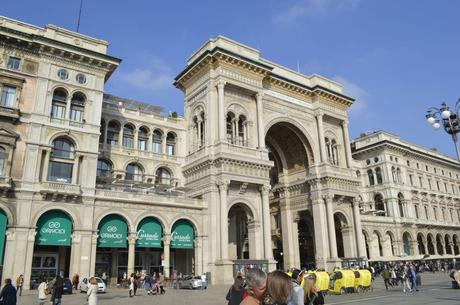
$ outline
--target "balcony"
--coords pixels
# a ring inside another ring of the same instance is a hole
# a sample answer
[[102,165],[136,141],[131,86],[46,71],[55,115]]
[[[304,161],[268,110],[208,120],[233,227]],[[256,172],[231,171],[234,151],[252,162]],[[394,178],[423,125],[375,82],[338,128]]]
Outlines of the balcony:
[[119,145],[114,145],[102,143],[99,143],[99,153],[115,154],[119,154],[132,156],[136,156],[148,158],[152,158],[159,161],[178,161],[181,156],[175,155],[170,155],[161,153],[157,153],[150,150],[141,150],[133,148],[126,147]]
[[16,122],[18,121],[20,116],[20,112],[19,109],[15,108],[8,107],[1,105],[0,106],[0,117],[3,117],[8,119],[14,122]]
[[66,201],[76,201],[81,195],[81,190],[80,185],[56,182],[42,182],[40,186],[40,192],[45,199],[50,199],[53,201],[63,200]]

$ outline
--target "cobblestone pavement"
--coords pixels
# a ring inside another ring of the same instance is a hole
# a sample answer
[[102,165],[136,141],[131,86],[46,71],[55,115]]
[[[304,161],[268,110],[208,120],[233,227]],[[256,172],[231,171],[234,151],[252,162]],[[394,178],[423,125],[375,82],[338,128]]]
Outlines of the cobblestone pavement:
[[[438,273],[434,274],[422,274],[422,281],[423,285],[420,292],[403,294],[401,286],[391,289],[387,291],[383,289],[383,281],[380,279],[376,280],[374,292],[370,292],[358,294],[352,294],[341,296],[326,296],[326,304],[330,305],[347,304],[372,305],[386,305],[390,304],[397,305],[426,305],[430,304],[445,305],[449,305],[460,304],[460,290],[456,290],[450,289],[450,279],[446,273]],[[203,291],[197,290],[182,290],[168,289],[166,295],[156,296],[146,296],[142,289],[138,291],[138,296],[131,298],[128,297],[128,291],[123,289],[111,289],[105,294],[100,294],[98,305],[152,304],[171,305],[193,305],[197,304],[210,305],[226,305],[225,297],[228,287],[214,285]],[[83,305],[87,304],[85,294],[75,293],[72,295],[67,295],[63,297],[63,305]],[[18,305],[31,305],[38,304],[37,300],[36,291],[24,292],[24,296],[20,297]]]

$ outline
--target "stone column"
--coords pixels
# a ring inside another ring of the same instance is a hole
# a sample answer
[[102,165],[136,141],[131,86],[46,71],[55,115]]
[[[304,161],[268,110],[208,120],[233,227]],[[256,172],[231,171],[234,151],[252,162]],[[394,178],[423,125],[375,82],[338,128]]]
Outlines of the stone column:
[[74,231],[72,235],[71,246],[70,251],[71,251],[70,255],[70,259],[69,276],[70,278],[76,273],[80,274],[80,260],[81,256],[80,251],[80,244],[81,238],[80,234]]
[[455,255],[454,246],[453,242],[449,243],[449,246],[451,250],[452,255]]
[[225,111],[224,92],[225,82],[223,81],[219,81],[217,85],[218,93],[218,111],[219,141],[221,142],[225,142],[225,134],[226,126]]
[[315,250],[315,257],[317,268],[321,269],[322,268],[326,269],[327,268],[326,264],[329,253],[329,244],[330,242],[328,238],[327,218],[324,204],[324,200],[317,194],[313,194],[313,198],[312,206],[314,226]]
[[66,103],[66,108],[65,119],[71,120],[70,119],[70,113],[71,103],[72,95],[69,95],[67,100]]
[[271,235],[270,209],[269,204],[269,197],[270,185],[264,185],[260,187],[261,197],[263,221],[263,228],[264,250],[264,254],[265,259],[272,260],[273,258],[272,240]]
[[107,144],[108,129],[108,125],[109,121],[108,121],[106,122],[105,123],[104,131],[103,140],[103,144],[105,148]]
[[330,244],[330,257],[334,259],[338,257],[337,250],[336,236],[335,229],[334,215],[333,206],[333,196],[328,195],[330,196],[324,196],[324,200],[326,201],[326,209],[328,228],[328,233]]
[[118,136],[118,146],[121,146],[119,147],[123,146],[123,142],[122,139],[123,141],[124,125],[122,124],[120,124],[120,130]]
[[89,274],[87,275],[92,276],[96,275],[95,274],[95,272],[97,249],[97,244],[98,236],[97,231],[96,231],[91,234],[91,249],[90,253]]
[[130,233],[129,232],[128,241],[128,259],[127,274],[129,274],[134,273],[135,263],[135,249],[136,237],[136,233],[134,232]]
[[134,141],[133,145],[133,149],[137,149],[135,150],[139,149],[138,144],[138,135],[139,131],[135,126],[136,130],[135,128],[133,132],[134,132],[133,143]]
[[428,244],[428,240],[426,240],[423,245],[424,245],[425,253],[426,254],[430,254],[429,251]]
[[[197,137],[196,146],[197,148],[202,147],[204,141],[205,140],[201,138],[201,124],[202,120],[200,116],[197,120]],[[203,136],[204,138],[204,135]]]
[[317,120],[318,136],[319,140],[320,150],[321,162],[323,163],[327,162],[327,158],[325,140],[324,136],[323,117],[324,113],[322,111],[318,111],[315,115]]
[[258,242],[257,233],[260,229],[260,221],[250,220],[247,225],[248,234],[249,248],[249,259],[262,259],[261,254],[264,250],[257,246]]
[[346,121],[342,121],[341,126],[342,126],[343,136],[343,140],[345,148],[346,159],[347,167],[350,168],[352,167],[352,159],[350,143],[349,139],[348,126],[348,122]]
[[48,174],[49,166],[50,156],[51,150],[49,149],[44,149],[45,153],[45,156],[43,162],[44,162],[42,170],[42,174],[41,181],[47,181],[48,179]]
[[296,268],[300,268],[301,266],[300,256],[299,241],[299,232],[298,223],[300,220],[299,216],[294,215],[294,220],[292,224],[292,233],[294,242],[293,249],[293,260],[294,264],[293,264]]
[[258,138],[258,148],[263,149],[265,149],[265,136],[263,118],[263,105],[262,101],[263,97],[263,94],[264,93],[260,92],[256,94],[256,98],[257,104],[256,102],[257,110],[257,118]]
[[359,208],[360,203],[355,199],[353,199],[352,203],[353,207],[353,211],[354,223],[357,248],[358,257],[365,258],[366,256],[366,251],[364,237],[362,231],[362,227],[360,215],[360,206]]
[[201,236],[197,236],[195,239],[194,244],[194,250],[195,274],[197,275],[201,275],[203,272],[202,257],[203,259],[202,246],[202,238]]
[[163,257],[163,266],[164,274],[165,278],[168,278],[170,275],[170,235],[168,234],[163,237],[163,252],[164,250]]
[[283,256],[284,264],[283,269],[286,270],[290,268],[297,267],[295,266],[294,249],[295,246],[298,246],[298,239],[294,240],[295,237],[293,233],[293,229],[292,222],[293,224],[292,214],[290,210],[289,203],[289,198],[284,198],[280,203],[281,225],[281,230],[283,238],[282,240],[283,250]]
[[166,152],[166,146],[167,134],[166,132],[162,135],[161,140],[162,138],[161,147],[161,152],[162,154],[166,154],[167,150]]
[[226,261],[228,258],[228,224],[227,201],[227,193],[229,185],[229,181],[223,180],[218,185],[220,193],[220,227],[221,259]]
[[78,176],[80,157],[82,155],[78,154],[75,154],[75,158],[72,169],[72,178],[71,183],[74,184],[78,184],[79,182],[78,180],[79,176]]

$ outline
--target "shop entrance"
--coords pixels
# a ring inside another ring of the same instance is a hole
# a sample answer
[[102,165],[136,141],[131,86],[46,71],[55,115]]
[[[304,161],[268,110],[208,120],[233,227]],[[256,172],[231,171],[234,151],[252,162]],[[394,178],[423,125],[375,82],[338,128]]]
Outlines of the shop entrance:
[[70,258],[71,248],[71,242],[72,222],[68,215],[61,211],[53,210],[42,215],[37,222],[37,232],[35,238],[34,254],[32,260],[31,282],[30,285],[32,290],[37,287],[42,277],[46,277],[50,280],[58,274],[63,277],[69,277]]
[[137,228],[136,251],[136,257],[135,270],[141,270],[146,273],[158,275],[159,272],[163,272],[162,262],[163,254],[163,243],[162,245],[163,228],[160,221],[154,217],[145,217],[139,224]]
[[104,279],[108,285],[114,285],[121,282],[122,277],[127,271],[127,232],[128,230],[126,221],[120,215],[111,214],[102,219],[98,226],[98,235],[96,257],[95,275]]
[[182,275],[195,273],[195,259],[194,242],[195,234],[194,229],[191,223],[187,220],[182,219],[175,222],[172,228],[171,235],[171,241],[170,245],[171,249],[170,257],[171,265],[170,263],[171,269],[170,274],[182,274]]

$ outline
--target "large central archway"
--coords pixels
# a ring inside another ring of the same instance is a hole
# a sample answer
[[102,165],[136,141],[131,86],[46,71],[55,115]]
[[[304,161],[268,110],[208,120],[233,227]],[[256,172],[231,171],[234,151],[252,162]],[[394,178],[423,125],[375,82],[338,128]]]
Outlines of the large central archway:
[[253,217],[251,210],[243,203],[238,203],[233,205],[230,209],[228,214],[229,228],[229,240],[228,238],[229,245],[228,250],[230,259],[249,259],[253,254],[250,250],[250,243],[253,247],[255,241],[254,238],[254,229],[250,225],[252,221]]
[[[272,189],[270,203],[270,207],[278,211],[280,215],[276,218],[280,220],[276,225],[275,232],[280,232],[281,242],[275,243],[275,253],[281,254],[282,257],[277,256],[279,263],[283,263],[284,267],[291,267],[297,265],[307,267],[313,267],[315,254],[314,235],[313,221],[310,213],[306,213],[309,187],[304,181],[308,174],[309,166],[314,163],[314,154],[306,133],[294,122],[278,122],[271,125],[267,131],[265,141],[268,154],[269,160],[273,161],[274,166],[270,169],[270,182]],[[285,190],[293,186],[297,186],[300,191],[300,196],[304,198],[305,202],[305,211],[296,211],[279,207],[284,205],[288,195]]]

